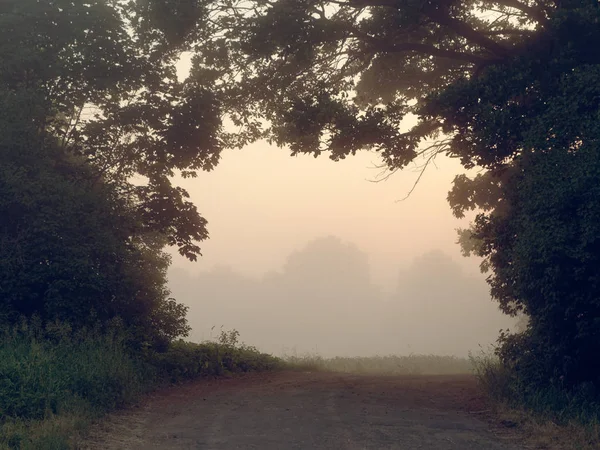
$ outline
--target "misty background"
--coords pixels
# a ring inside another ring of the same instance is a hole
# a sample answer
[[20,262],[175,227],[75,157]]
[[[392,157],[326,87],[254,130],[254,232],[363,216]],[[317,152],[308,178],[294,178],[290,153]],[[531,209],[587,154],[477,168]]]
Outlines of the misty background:
[[397,287],[391,292],[385,292],[371,280],[368,256],[354,245],[333,236],[326,236],[312,241],[289,256],[283,268],[259,278],[244,276],[226,265],[193,275],[182,269],[173,269],[170,275],[171,285],[176,298],[190,306],[188,318],[193,329],[191,341],[200,341],[217,336],[220,326],[237,329],[245,342],[275,354],[315,352],[324,356],[367,356],[379,354],[405,354],[416,353],[465,356],[471,351],[477,351],[479,344],[486,346],[495,341],[500,329],[511,325],[511,321],[502,315],[489,298],[487,285],[481,278],[466,274],[452,258],[441,251],[432,251],[414,260],[410,267],[398,271]]
[[515,320],[503,315],[494,303],[476,258],[464,258],[457,243],[456,228],[467,226],[473,215],[461,220],[454,219],[445,198],[455,175],[462,172],[458,162],[441,156],[425,172],[411,196],[404,200],[423,168],[418,164],[378,183],[377,155],[366,153],[338,162],[308,156],[290,157],[288,151],[259,143],[241,151],[226,151],[217,170],[192,179],[178,179],[209,223],[210,239],[202,244],[203,257],[193,264],[174,253],[168,283],[175,299],[189,306],[190,339],[197,342],[217,336],[220,328],[239,330],[242,341],[276,355],[307,352],[330,356],[359,356],[418,353],[463,356],[495,342],[500,329],[514,328]]

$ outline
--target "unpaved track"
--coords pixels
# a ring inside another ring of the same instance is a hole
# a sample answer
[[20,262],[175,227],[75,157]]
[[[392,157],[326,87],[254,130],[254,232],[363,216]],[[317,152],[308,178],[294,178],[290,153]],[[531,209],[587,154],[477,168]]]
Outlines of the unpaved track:
[[386,449],[419,450],[519,450],[514,439],[480,419],[483,404],[474,379],[469,376],[397,376],[393,377],[299,372],[282,372],[247,376],[235,379],[193,382],[185,385],[166,389],[151,396],[136,408],[118,413],[94,428],[87,442],[81,445],[81,449],[130,449],[134,450],[159,449],[199,449],[214,450],[255,449],[259,450],[314,449],[382,450]]

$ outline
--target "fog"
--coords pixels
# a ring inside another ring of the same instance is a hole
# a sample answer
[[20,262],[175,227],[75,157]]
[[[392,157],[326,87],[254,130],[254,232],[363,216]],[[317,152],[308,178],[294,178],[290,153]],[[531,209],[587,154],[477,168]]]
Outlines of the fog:
[[327,356],[359,356],[420,353],[463,356],[495,341],[500,328],[512,327],[513,321],[501,314],[490,298],[488,287],[475,259],[462,257],[456,241],[456,227],[466,226],[470,218],[460,221],[452,217],[446,198],[453,177],[462,171],[459,162],[441,157],[425,173],[408,199],[400,201],[410,190],[419,174],[418,164],[394,175],[387,182],[373,183],[379,172],[372,167],[379,162],[374,154],[364,153],[340,162],[306,156],[292,158],[285,149],[277,149],[261,143],[239,151],[227,151],[215,171],[201,174],[197,179],[179,180],[208,222],[210,239],[202,244],[203,256],[194,264],[174,254],[169,284],[175,298],[189,306],[189,322],[193,329],[190,338],[196,342],[216,336],[220,327],[239,330],[242,341],[274,354],[311,352]]
[[487,286],[482,278],[467,274],[451,257],[440,251],[433,251],[416,258],[408,268],[399,271],[396,288],[387,294],[372,281],[367,255],[356,246],[333,236],[325,236],[311,241],[289,256],[281,270],[256,278],[245,276],[224,265],[193,275],[182,269],[172,269],[170,276],[174,297],[190,306],[189,321],[193,328],[191,340],[200,341],[216,336],[221,326],[237,329],[245,342],[273,354],[316,353],[326,356],[369,356],[379,354],[404,354],[417,353],[465,356],[480,345],[486,347],[496,339],[499,330],[513,323],[499,313],[496,306],[489,298]]

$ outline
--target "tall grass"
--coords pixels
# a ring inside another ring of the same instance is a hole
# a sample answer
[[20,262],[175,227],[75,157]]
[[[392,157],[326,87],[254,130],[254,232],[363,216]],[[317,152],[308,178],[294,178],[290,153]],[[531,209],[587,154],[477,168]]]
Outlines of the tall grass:
[[600,398],[597,392],[586,385],[569,391],[550,386],[534,386],[519,377],[519,373],[503,365],[497,356],[490,353],[482,353],[471,358],[475,373],[483,390],[490,398],[503,419],[520,427],[536,448],[555,448],[589,450],[600,448]]
[[172,343],[167,352],[131,351],[124,334],[116,327],[85,329],[73,332],[68,325],[58,323],[42,326],[34,320],[9,329],[0,330],[0,449],[31,449],[58,450],[72,448],[74,444],[73,438],[99,416],[111,410],[133,402],[143,393],[164,384],[205,376],[221,376],[227,374],[261,370],[272,370],[282,366],[280,360],[239,343],[237,331],[222,333],[218,341],[197,344],[181,341]]
[[484,391],[493,399],[503,402],[512,407],[524,408],[540,416],[547,417],[558,423],[566,423],[573,420],[582,423],[598,422],[600,418],[600,395],[594,388],[588,385],[581,385],[576,388],[568,390],[550,384],[535,386],[520,377],[518,371],[505,367],[495,355],[483,354],[472,358],[475,372]]
[[[42,327],[34,321],[29,323],[23,322],[20,326],[2,330],[0,338],[0,448],[67,448],[68,437],[57,431],[65,424],[55,418],[80,416],[82,421],[91,420],[107,411],[133,401],[141,393],[149,389],[156,380],[156,370],[149,364],[131,354],[127,349],[122,338],[115,334],[97,329],[73,331],[66,325],[57,323]],[[49,421],[44,425],[40,424],[44,420]]]

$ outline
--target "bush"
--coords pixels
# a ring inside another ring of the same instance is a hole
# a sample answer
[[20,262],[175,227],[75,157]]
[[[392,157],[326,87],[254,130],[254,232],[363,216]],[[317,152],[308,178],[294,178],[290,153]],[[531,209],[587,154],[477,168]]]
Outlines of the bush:
[[151,354],[150,360],[157,369],[160,377],[167,379],[173,382],[200,377],[217,376],[255,371],[273,370],[281,367],[282,363],[278,358],[262,353],[253,347],[238,343],[239,333],[235,330],[227,332],[222,331],[217,342],[192,343],[181,340],[172,343],[167,351],[162,353],[155,352]]
[[[592,384],[581,384],[575,387],[567,388],[538,379],[538,384],[532,384],[532,374],[533,366],[522,371],[519,366],[509,364],[497,355],[481,355],[472,359],[476,374],[484,391],[495,401],[506,405],[511,408],[525,410],[540,418],[550,420],[556,423],[564,425],[573,422],[585,425],[600,423],[600,396]],[[507,350],[508,346],[504,344],[500,349],[499,354]],[[512,335],[514,339],[520,335]]]
[[[186,336],[190,329],[185,318],[187,308],[171,298],[167,285],[167,272],[171,257],[164,250],[169,243],[168,233],[148,230],[148,220],[137,217],[141,204],[123,196],[114,184],[100,178],[96,169],[83,158],[65,149],[52,138],[33,130],[23,131],[22,142],[18,143],[7,137],[16,125],[11,123],[11,111],[3,109],[0,115],[0,146],[0,215],[2,222],[0,229],[0,324],[16,324],[22,315],[29,318],[38,315],[46,322],[57,320],[67,322],[76,327],[89,327],[99,322],[106,324],[118,316],[137,335],[133,340],[165,348],[169,341]],[[0,87],[0,100],[12,99],[18,105],[19,95],[8,95]],[[25,123],[32,123],[31,117],[21,117]]]
[[20,326],[3,330],[0,348],[0,416],[27,419],[41,419],[50,415],[68,413],[84,404],[95,411],[103,412],[131,401],[138,394],[151,384],[154,378],[153,368],[141,359],[133,357],[125,346],[123,337],[115,333],[104,333],[97,329],[88,330],[82,329],[75,333],[67,325],[56,323],[42,327],[34,322],[23,322]]
[[131,337],[117,320],[108,325],[74,331],[69,325],[57,321],[42,326],[39,318],[0,330],[0,449],[70,449],[71,436],[79,429],[85,429],[90,421],[111,410],[133,402],[142,394],[163,384],[201,377],[218,376],[255,371],[271,370],[281,367],[281,360],[239,343],[237,331],[222,332],[219,341],[199,344],[181,341],[171,342],[163,353],[151,348],[136,350],[130,345]]

